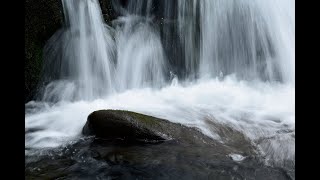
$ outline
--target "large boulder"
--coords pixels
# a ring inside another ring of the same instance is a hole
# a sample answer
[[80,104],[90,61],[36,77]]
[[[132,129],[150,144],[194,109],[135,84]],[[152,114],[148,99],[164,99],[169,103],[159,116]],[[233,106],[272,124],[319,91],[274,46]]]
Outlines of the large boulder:
[[193,144],[200,145],[204,144],[209,145],[213,145],[217,143],[210,138],[204,135],[198,130],[194,128],[187,127],[180,124],[170,122],[166,120],[130,111],[114,110],[99,110],[90,114],[84,127],[82,133],[85,135],[94,135],[97,137],[107,139],[113,139],[117,138],[125,140],[133,141],[146,142],[160,142],[166,140],[174,140],[183,144]]
[[124,111],[104,110],[99,110],[101,111],[96,111],[90,114],[88,118],[87,122],[83,129],[83,135],[95,135],[101,138],[119,138],[127,140],[157,141],[167,139],[160,134],[160,133],[155,130],[159,124],[154,119],[147,116],[131,112]]

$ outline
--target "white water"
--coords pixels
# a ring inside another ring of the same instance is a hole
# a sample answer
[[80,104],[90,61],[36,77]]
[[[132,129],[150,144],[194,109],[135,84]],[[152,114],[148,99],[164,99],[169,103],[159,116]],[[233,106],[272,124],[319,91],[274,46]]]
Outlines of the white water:
[[[177,75],[171,82],[168,72],[170,71],[157,26],[152,23],[151,4],[146,2],[146,17],[139,16],[143,0],[135,6],[129,2],[128,13],[113,22],[113,28],[103,24],[100,8],[96,0],[64,0],[65,13],[69,26],[60,31],[49,41],[46,49],[48,54],[44,71],[44,81],[49,81],[41,95],[41,101],[32,101],[26,104],[26,129],[40,128],[36,132],[26,134],[26,148],[37,148],[56,147],[79,137],[88,115],[95,110],[104,109],[122,109],[140,112],[201,129],[207,135],[219,140],[219,136],[207,127],[204,120],[209,119],[231,126],[241,131],[254,141],[264,138],[272,138],[271,143],[259,146],[266,157],[278,160],[294,159],[294,137],[279,132],[287,130],[295,131],[294,43],[294,2],[284,1],[243,0],[238,2],[217,0],[203,1],[194,0],[188,5],[180,0],[178,6],[179,32],[185,55],[185,64],[186,72],[193,77],[199,72],[201,79],[178,81]],[[200,15],[201,39],[197,50],[194,34],[197,10],[196,6],[205,12]],[[262,60],[257,59],[256,50],[257,46],[252,44],[256,37],[262,49]],[[275,52],[271,53],[266,41],[271,41]],[[246,14],[248,9],[250,15],[237,19],[236,16]],[[274,76],[280,76],[283,82],[276,82]],[[261,81],[258,77],[262,74],[268,81]],[[235,19],[229,20],[225,15],[232,14]],[[222,75],[221,80],[216,79],[217,75]],[[242,39],[243,32],[247,38]],[[259,30],[254,30],[254,25]],[[230,51],[229,46],[234,47]]]
[[150,18],[131,15],[120,17],[113,22],[114,28],[110,27],[104,22],[98,1],[96,0],[63,0],[63,4],[66,23],[65,27],[56,33],[46,44],[45,51],[43,77],[42,83],[48,83],[42,90],[39,96],[42,101],[51,101],[58,102],[64,100],[74,101],[81,100],[91,100],[103,97],[110,94],[133,88],[152,87],[156,88],[164,85],[165,78],[164,74],[165,62],[165,58],[158,30],[152,26]]
[[[180,85],[172,85],[156,91],[149,88],[141,89],[135,89],[114,95],[104,99],[99,99],[92,101],[62,102],[52,105],[44,104],[33,102],[28,103],[26,107],[39,106],[35,112],[26,114],[26,128],[43,128],[43,130],[27,135],[26,140],[26,147],[33,147],[37,148],[50,147],[55,147],[80,136],[82,128],[86,121],[87,116],[92,112],[99,109],[118,109],[129,110],[147,114],[167,119],[173,122],[181,123],[188,126],[198,127],[206,134],[214,138],[219,139],[216,134],[208,129],[205,123],[204,119],[208,117],[213,117],[218,123],[231,125],[233,127],[240,130],[254,141],[262,137],[272,137],[277,135],[279,130],[295,130],[295,110],[294,87],[280,84],[253,83],[235,80],[231,77],[222,82],[218,80],[204,80],[184,87]],[[272,143],[284,143],[279,148],[267,149],[269,154],[273,154],[278,151],[286,153],[280,153],[277,157],[284,159],[290,159],[294,158],[294,139],[290,138],[282,142],[279,140]]]
[[164,59],[164,54],[159,36],[153,28],[149,25],[148,18],[146,21],[148,22],[142,22],[144,21],[141,17],[133,16],[119,18],[115,23],[116,25],[116,33],[118,61],[117,66],[117,75],[118,89],[121,91],[128,89],[134,88],[149,87],[161,87],[164,83],[164,66],[165,68]]
[[63,5],[65,17],[65,28],[56,33],[49,41],[45,48],[45,62],[43,80],[51,82],[44,89],[41,100],[48,101],[55,101],[79,99],[93,99],[113,92],[115,66],[113,60],[115,55],[114,50],[114,42],[112,37],[110,28],[105,25],[101,16],[101,12],[99,4],[95,1],[90,0],[86,1],[70,0],[63,0]]
[[254,79],[259,78],[273,80],[281,79],[285,82],[294,83],[295,73],[294,58],[295,26],[295,3],[291,0],[178,0],[179,9],[178,14],[180,38],[184,46],[186,67],[191,76],[197,73],[202,77],[215,77],[222,73],[224,75],[235,73],[240,77],[248,79]]

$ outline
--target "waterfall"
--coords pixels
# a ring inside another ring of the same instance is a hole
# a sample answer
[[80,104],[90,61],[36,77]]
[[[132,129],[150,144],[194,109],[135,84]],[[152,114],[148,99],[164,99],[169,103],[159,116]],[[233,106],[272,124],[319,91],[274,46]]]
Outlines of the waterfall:
[[247,80],[280,81],[286,83],[294,83],[294,3],[288,0],[279,2],[274,0],[266,2],[261,0],[250,1],[246,0],[203,0],[151,1],[145,0],[129,1],[124,5],[114,2],[115,7],[122,16],[112,22],[112,27],[108,26],[103,20],[98,0],[63,0],[65,19],[65,26],[51,38],[45,48],[45,64],[43,74],[41,99],[46,101],[77,100],[86,100],[99,98],[113,93],[135,88],[141,88],[145,87],[158,88],[170,83],[170,72],[176,74],[178,78],[188,81],[193,81],[199,78],[210,78],[221,77],[233,74],[238,78]]
[[242,79],[257,79],[271,81],[294,82],[294,76],[294,1],[279,1],[273,0],[269,1],[255,0],[179,0],[178,16],[181,41],[184,45],[184,49],[186,56],[186,67],[188,72],[199,74],[200,77],[206,76],[215,77],[221,73],[225,75],[231,74],[235,74]]
[[[136,16],[129,14],[120,18],[114,22],[115,29],[108,26],[103,20],[99,4],[97,0],[63,0],[63,5],[65,17],[65,26],[53,36],[46,45],[45,50],[43,77],[40,85],[45,85],[42,89],[40,96],[44,101],[50,101],[57,102],[62,101],[87,100],[91,100],[102,97],[106,95],[132,88],[151,87],[160,87],[164,84],[165,58],[161,43],[159,32],[153,25],[148,15],[150,3],[146,3],[148,7],[145,13],[147,17]],[[133,13],[142,11],[139,6],[135,6],[131,3],[128,8]]]
[[129,1],[124,14],[119,18],[113,22],[113,24],[117,33],[115,35],[117,47],[117,75],[118,89],[122,91],[133,88],[152,87],[161,87],[165,82],[165,57],[161,41],[159,32],[156,25],[152,22],[151,9],[152,1],[136,0],[138,1]]
[[148,22],[142,22],[149,20],[140,19],[140,17],[126,17],[117,21],[122,25],[117,25],[117,35],[116,33],[117,51],[118,56],[117,63],[117,75],[119,86],[119,90],[124,90],[133,88],[150,87],[160,87],[164,82],[164,56],[161,43],[160,38],[158,34],[154,28],[150,26]]
[[65,17],[65,22],[64,27],[53,36],[46,45],[45,50],[43,78],[42,83],[48,83],[43,90],[43,100],[48,101],[56,101],[81,99],[88,100],[110,93],[114,90],[113,86],[114,82],[115,64],[114,60],[115,54],[115,46],[110,27],[106,26],[101,15],[101,10],[97,1],[89,0],[82,1],[76,0],[64,0],[63,5]]
[[267,143],[261,146],[266,158],[281,162],[294,159],[295,123],[295,6],[294,0],[137,0],[112,0],[113,8],[119,16],[107,25],[103,18],[98,0],[62,0],[65,18],[63,27],[52,36],[45,46],[44,55],[44,66],[37,101],[29,102],[26,106],[26,127],[40,129],[39,132],[27,134],[26,147],[53,147],[79,135],[89,113],[98,109],[119,109],[130,110],[167,119],[171,121],[198,128],[205,134],[213,138],[217,138],[217,134],[206,126],[205,119],[216,120],[221,124],[226,124],[240,131],[254,142],[266,139]]

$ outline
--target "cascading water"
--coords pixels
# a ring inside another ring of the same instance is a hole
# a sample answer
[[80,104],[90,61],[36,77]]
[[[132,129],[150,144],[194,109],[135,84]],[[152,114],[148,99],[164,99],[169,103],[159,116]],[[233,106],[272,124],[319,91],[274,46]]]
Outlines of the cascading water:
[[115,54],[113,38],[111,36],[111,30],[104,24],[99,4],[94,1],[65,0],[63,3],[65,18],[65,26],[50,39],[45,48],[45,62],[43,78],[44,83],[49,82],[43,91],[43,100],[47,101],[78,100],[82,99],[86,100],[93,99],[112,92],[113,90],[115,66],[114,61]]
[[[70,1],[64,0],[63,4],[65,16],[65,27],[54,35],[47,44],[45,48],[45,67],[44,67],[42,84],[46,84],[41,95],[42,100],[58,102],[64,100],[64,101],[83,100],[92,100],[112,93],[116,91],[122,91],[127,89],[145,87],[161,87],[164,82],[165,65],[164,56],[159,34],[150,21],[150,17],[134,16],[128,15],[119,19],[114,22],[115,29],[112,29],[104,23],[98,2],[93,0],[83,1],[72,0]],[[134,6],[130,3],[129,8],[133,12],[139,12],[139,6]]]
[[[124,17],[119,18],[113,23],[117,32],[115,36],[117,45],[117,73],[119,90],[124,90],[133,88],[150,87],[160,87],[164,84],[165,76],[164,77],[165,69],[165,58],[159,34],[157,30],[151,22],[150,11],[152,1],[131,1],[128,5],[127,11]],[[147,8],[141,9],[144,2]],[[141,15],[145,13],[145,17]]]
[[268,159],[282,163],[288,160],[294,160],[295,109],[294,66],[295,56],[294,33],[294,1],[286,0],[281,1],[271,0],[180,0],[149,1],[145,0],[120,2],[113,2],[121,16],[112,22],[112,27],[107,26],[103,21],[98,0],[63,0],[65,19],[65,26],[52,37],[45,47],[45,63],[41,85],[40,101],[32,101],[26,104],[26,129],[37,128],[37,132],[26,134],[26,147],[33,148],[54,147],[78,137],[89,113],[98,109],[122,109],[131,110],[163,118],[189,126],[197,127],[210,137],[219,139],[216,133],[207,127],[205,119],[215,119],[222,124],[227,124],[242,132],[254,142],[264,142],[257,144]]
[[234,73],[242,79],[259,79],[272,81],[277,80],[288,82],[294,82],[294,1],[266,1],[230,0],[226,1],[222,0],[179,0],[178,14],[180,34],[181,40],[184,45],[186,56],[186,69],[192,73],[198,73],[200,77],[215,77],[222,73],[226,75]]
[[118,58],[117,69],[117,74],[119,86],[120,90],[124,90],[133,88],[150,87],[161,87],[164,82],[164,56],[160,39],[158,35],[147,22],[141,23],[146,20],[141,20],[139,17],[125,17],[127,18],[119,19],[117,23],[123,23],[121,28],[117,29],[117,34],[116,36],[118,48],[117,49]]

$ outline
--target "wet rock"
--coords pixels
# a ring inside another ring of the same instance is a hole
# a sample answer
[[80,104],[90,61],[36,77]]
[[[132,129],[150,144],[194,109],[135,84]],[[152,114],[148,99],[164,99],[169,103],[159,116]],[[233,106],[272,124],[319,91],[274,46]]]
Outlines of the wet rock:
[[43,48],[47,40],[53,35],[55,31],[62,27],[63,18],[62,5],[61,0],[26,0],[25,3],[25,64],[25,68],[24,72],[25,76],[25,102],[31,100],[35,92],[38,83],[40,79],[40,75],[42,67],[43,61],[42,57],[43,55]]
[[[31,155],[26,157],[26,178],[31,179],[35,178],[42,179],[89,179],[94,176],[103,179],[271,179],[295,179],[290,173],[289,169],[285,169],[266,165],[261,159],[261,155],[254,153],[255,147],[249,145],[248,139],[239,132],[225,125],[224,126],[216,122],[212,119],[206,124],[216,131],[225,143],[213,139],[206,136],[196,129],[162,119],[133,112],[128,111],[108,110],[96,111],[89,115],[88,120],[83,129],[83,134],[96,136],[81,138],[78,142],[68,145],[63,150],[50,150],[42,155]],[[128,141],[114,141],[121,138],[145,142],[145,138],[149,141],[159,141],[162,143],[128,143]]]
[[88,116],[88,120],[83,129],[83,135],[96,135],[97,137],[110,139],[117,138],[125,140],[133,141],[137,140],[138,141],[159,141],[167,139],[157,131],[156,132],[154,127],[158,125],[156,119],[143,115],[131,112],[124,111],[104,110],[99,110],[101,111],[96,111],[92,113]]
[[93,112],[89,115],[86,123],[83,129],[82,133],[85,135],[94,135],[99,138],[109,139],[110,140],[115,139],[119,139],[128,141],[132,142],[136,141],[143,142],[161,142],[167,140],[173,140],[182,144],[207,145],[215,145],[217,142],[210,138],[204,135],[198,130],[194,128],[187,127],[180,124],[170,122],[166,120],[138,113],[128,111],[114,110],[101,110]]
[[[31,163],[27,161],[26,175],[27,179],[89,179],[93,177],[100,177],[100,179],[195,179],[275,179],[291,179],[282,169],[266,166],[257,159],[253,158],[247,158],[240,162],[237,162],[228,157],[215,152],[215,147],[184,146],[179,144],[174,144],[169,141],[154,145],[149,144],[145,145],[124,146],[114,145],[105,145],[87,140],[72,145],[68,148],[72,150],[52,159],[52,156],[40,156],[38,161],[34,161]],[[81,149],[74,154],[70,153],[75,149]]]

